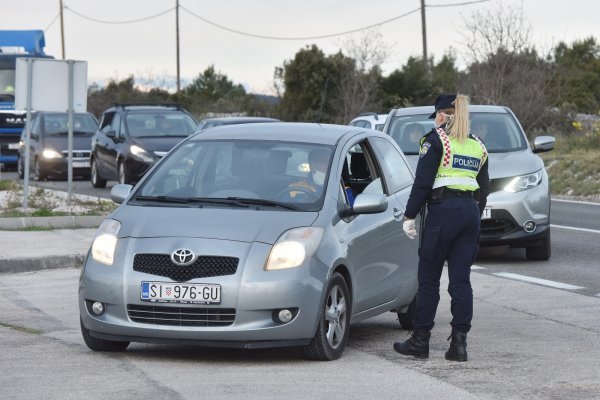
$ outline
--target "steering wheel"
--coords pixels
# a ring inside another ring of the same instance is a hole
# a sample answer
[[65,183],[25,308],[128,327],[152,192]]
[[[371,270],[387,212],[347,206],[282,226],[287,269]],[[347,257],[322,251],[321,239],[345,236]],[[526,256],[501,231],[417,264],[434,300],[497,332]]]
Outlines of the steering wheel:
[[300,186],[291,186],[286,188],[278,193],[276,197],[277,200],[281,200],[283,195],[288,194],[290,198],[294,198],[290,195],[294,192],[301,192],[305,196],[308,201],[306,202],[314,202],[318,200],[317,194],[307,188]]

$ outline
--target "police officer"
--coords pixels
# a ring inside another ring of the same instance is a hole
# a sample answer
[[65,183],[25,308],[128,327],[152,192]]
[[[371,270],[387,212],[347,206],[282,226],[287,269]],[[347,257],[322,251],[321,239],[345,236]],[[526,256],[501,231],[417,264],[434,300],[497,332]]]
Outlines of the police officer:
[[480,221],[490,189],[488,172],[487,151],[483,143],[475,136],[469,134],[468,98],[463,95],[444,94],[437,97],[435,104],[435,111],[429,118],[435,118],[435,128],[421,139],[420,153],[415,180],[406,208],[403,229],[409,238],[416,238],[415,218],[426,202],[428,208],[419,255],[417,303],[412,335],[407,341],[394,343],[394,350],[402,354],[422,358],[429,357],[429,341],[439,300],[440,279],[444,263],[448,261],[449,291],[451,298],[452,328],[450,348],[445,354],[446,360],[467,361],[466,340],[467,333],[470,329],[473,310],[473,298],[470,280],[470,268],[477,255],[480,230]]

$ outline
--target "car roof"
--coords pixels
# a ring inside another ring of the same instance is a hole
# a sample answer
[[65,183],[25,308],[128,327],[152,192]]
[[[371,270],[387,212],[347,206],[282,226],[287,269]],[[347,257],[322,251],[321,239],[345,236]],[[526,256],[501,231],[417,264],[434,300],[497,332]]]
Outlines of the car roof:
[[[394,109],[394,115],[398,116],[403,115],[428,114],[433,113],[435,109],[434,106],[421,106],[419,107],[410,107],[400,108]],[[476,112],[499,113],[505,114],[509,113],[508,109],[505,106],[487,105],[469,105],[469,112]]]
[[214,117],[208,118],[202,120],[201,122],[212,122],[217,121],[227,123],[233,123],[256,122],[280,122],[279,119],[264,117]]
[[308,143],[314,143],[330,145],[334,145],[345,135],[351,133],[357,134],[365,131],[366,129],[343,125],[291,122],[274,122],[266,124],[248,124],[226,125],[217,126],[207,130],[201,131],[195,134],[190,140],[233,139],[274,140]]
[[168,110],[177,111],[187,111],[182,105],[174,103],[167,103],[163,104],[159,103],[154,104],[152,103],[138,103],[124,104],[118,103],[108,108],[105,112],[109,111],[113,111],[117,109],[136,110],[161,110],[170,111]]

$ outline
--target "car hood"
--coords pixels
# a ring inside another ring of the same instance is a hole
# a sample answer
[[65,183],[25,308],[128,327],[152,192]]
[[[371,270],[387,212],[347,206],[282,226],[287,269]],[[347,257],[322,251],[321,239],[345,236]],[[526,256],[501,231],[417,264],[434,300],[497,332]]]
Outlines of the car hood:
[[[489,158],[488,171],[490,179],[495,179],[522,175],[534,172],[543,168],[543,161],[537,156],[533,154],[528,150],[503,153],[490,153]],[[419,159],[419,155],[407,155],[406,157],[413,171],[416,171],[417,164]]]
[[[63,136],[49,136],[44,138],[44,147],[50,147],[60,152],[68,150],[68,139],[67,135]],[[88,135],[73,135],[73,150],[79,150],[90,151],[91,147],[92,139],[92,134]]]
[[131,138],[132,144],[135,144],[147,151],[153,152],[154,151],[168,152],[170,150],[177,144],[186,138],[185,136],[161,136],[159,137],[137,137]]
[[311,226],[317,217],[317,212],[280,211],[228,208],[149,207],[123,205],[111,216],[122,223],[118,237],[152,238],[161,237],[187,237],[229,240],[245,242],[261,242],[269,244],[273,244],[285,230],[297,227]]

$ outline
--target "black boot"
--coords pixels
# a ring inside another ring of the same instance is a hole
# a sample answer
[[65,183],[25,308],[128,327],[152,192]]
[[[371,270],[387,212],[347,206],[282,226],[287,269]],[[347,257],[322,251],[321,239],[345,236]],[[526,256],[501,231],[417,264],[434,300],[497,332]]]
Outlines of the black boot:
[[410,338],[404,342],[395,342],[393,347],[395,351],[401,354],[405,355],[409,355],[421,359],[428,358],[429,354],[429,343],[431,332],[423,330],[414,330]]
[[467,351],[466,349],[467,345],[466,341],[467,333],[465,332],[459,332],[453,330],[451,334],[448,339],[452,338],[449,350],[445,354],[445,358],[451,361],[466,362],[468,358],[467,357]]

